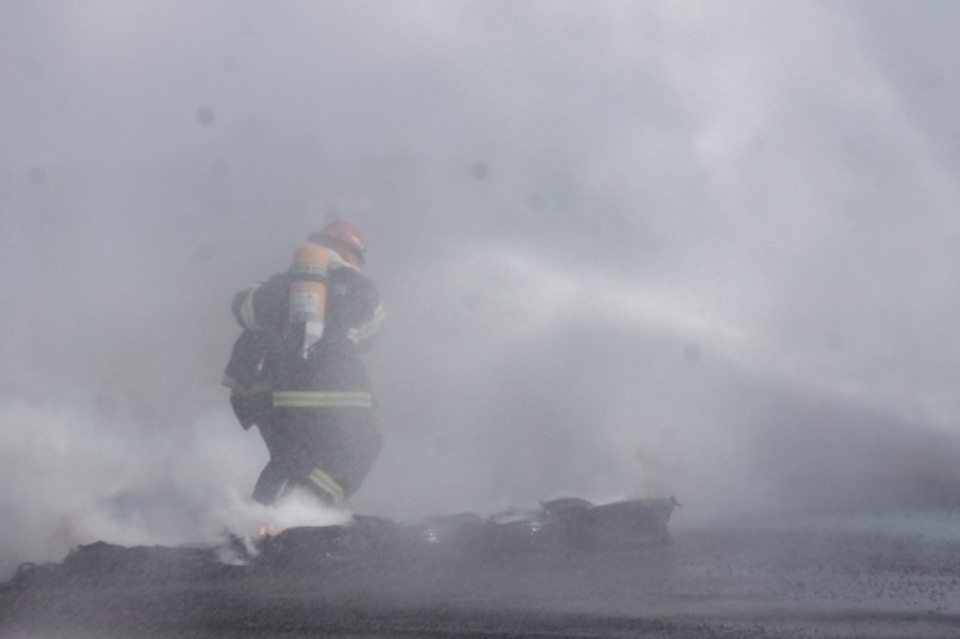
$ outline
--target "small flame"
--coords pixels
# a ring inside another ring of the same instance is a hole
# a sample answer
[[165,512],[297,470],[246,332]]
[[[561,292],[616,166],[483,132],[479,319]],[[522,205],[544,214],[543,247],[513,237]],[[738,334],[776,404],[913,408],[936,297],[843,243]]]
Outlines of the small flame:
[[275,535],[281,532],[280,528],[277,526],[269,524],[264,524],[259,527],[258,531],[258,535],[261,539],[267,537]]

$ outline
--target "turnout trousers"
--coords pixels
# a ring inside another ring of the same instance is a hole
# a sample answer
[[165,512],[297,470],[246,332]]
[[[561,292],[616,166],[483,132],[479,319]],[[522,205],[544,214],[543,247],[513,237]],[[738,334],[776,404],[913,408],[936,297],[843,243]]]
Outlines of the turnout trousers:
[[259,476],[253,496],[256,501],[263,504],[271,504],[294,487],[304,488],[324,503],[336,503],[350,496],[359,488],[380,452],[382,438],[376,426],[374,409],[370,407],[352,406],[278,406],[275,398],[274,407],[268,411],[268,417],[257,423],[270,455],[270,460]]

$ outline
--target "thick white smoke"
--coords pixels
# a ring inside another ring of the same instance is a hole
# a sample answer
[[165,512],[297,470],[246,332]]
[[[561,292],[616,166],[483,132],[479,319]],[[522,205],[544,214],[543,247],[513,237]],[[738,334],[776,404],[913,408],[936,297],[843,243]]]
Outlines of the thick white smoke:
[[265,456],[250,438],[236,437],[225,415],[202,418],[193,429],[170,432],[137,433],[122,418],[110,417],[94,408],[40,408],[18,401],[0,409],[6,440],[0,459],[4,486],[10,487],[0,500],[2,511],[14,519],[6,530],[0,568],[5,574],[22,562],[59,558],[71,548],[101,539],[120,544],[222,544],[230,533],[255,537],[264,528],[271,532],[293,525],[325,525],[345,521],[348,515],[294,499],[279,508],[267,508],[251,503],[246,494],[251,467],[265,463]]
[[186,543],[253,526],[268,516],[244,501],[266,456],[258,437],[235,425],[218,382],[236,329],[227,311],[232,292],[287,266],[290,249],[337,207],[367,230],[372,275],[390,314],[379,350],[369,358],[387,437],[381,460],[350,507],[395,517],[520,505],[563,494],[602,499],[672,491],[687,505],[681,517],[690,520],[778,503],[857,503],[863,485],[955,479],[960,342],[951,330],[959,261],[952,112],[951,33],[928,41],[924,25],[951,23],[941,5],[904,16],[887,4],[602,2],[91,2],[90,4],[6,2],[0,13],[0,295],[5,313],[0,355],[2,570],[24,560],[57,559],[72,545],[94,541]]

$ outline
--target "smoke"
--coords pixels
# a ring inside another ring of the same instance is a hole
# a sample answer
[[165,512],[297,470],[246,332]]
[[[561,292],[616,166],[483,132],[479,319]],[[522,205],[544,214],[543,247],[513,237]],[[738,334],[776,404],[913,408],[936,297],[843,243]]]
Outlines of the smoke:
[[5,445],[1,455],[3,484],[9,488],[0,500],[1,511],[16,519],[6,532],[4,552],[0,556],[0,570],[7,574],[21,562],[57,558],[77,545],[103,539],[120,544],[213,544],[225,542],[227,533],[255,536],[264,528],[271,530],[297,525],[326,525],[345,521],[347,514],[318,508],[300,499],[287,500],[280,508],[267,508],[253,503],[238,492],[253,465],[265,463],[265,456],[248,438],[223,436],[230,425],[225,415],[202,420],[194,429],[171,432],[132,432],[121,416],[108,416],[94,406],[40,409],[17,401],[1,408],[0,417],[5,427]]
[[389,311],[385,333],[369,364],[380,401],[386,442],[381,458],[351,508],[401,518],[470,509],[490,510],[568,494],[599,500],[672,492],[686,504],[680,521],[790,504],[866,504],[880,485],[956,481],[959,342],[951,329],[957,283],[956,166],[951,35],[937,30],[956,10],[936,3],[902,16],[898,5],[805,3],[462,2],[113,3],[7,2],[0,9],[0,257],[4,336],[0,346],[0,422],[3,428],[3,565],[58,557],[72,545],[103,539],[125,543],[184,543],[255,525],[268,516],[245,501],[266,455],[256,435],[237,428],[218,381],[237,329],[227,311],[233,292],[286,267],[290,250],[335,209],[367,230],[372,276]]

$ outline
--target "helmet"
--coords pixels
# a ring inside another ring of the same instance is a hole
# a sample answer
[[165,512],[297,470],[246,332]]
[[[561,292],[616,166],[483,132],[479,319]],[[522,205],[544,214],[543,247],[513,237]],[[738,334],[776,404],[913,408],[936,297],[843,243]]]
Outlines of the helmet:
[[356,225],[346,221],[339,220],[327,224],[321,231],[309,234],[308,241],[326,246],[335,250],[348,250],[355,254],[360,264],[364,264],[366,250],[362,232]]

